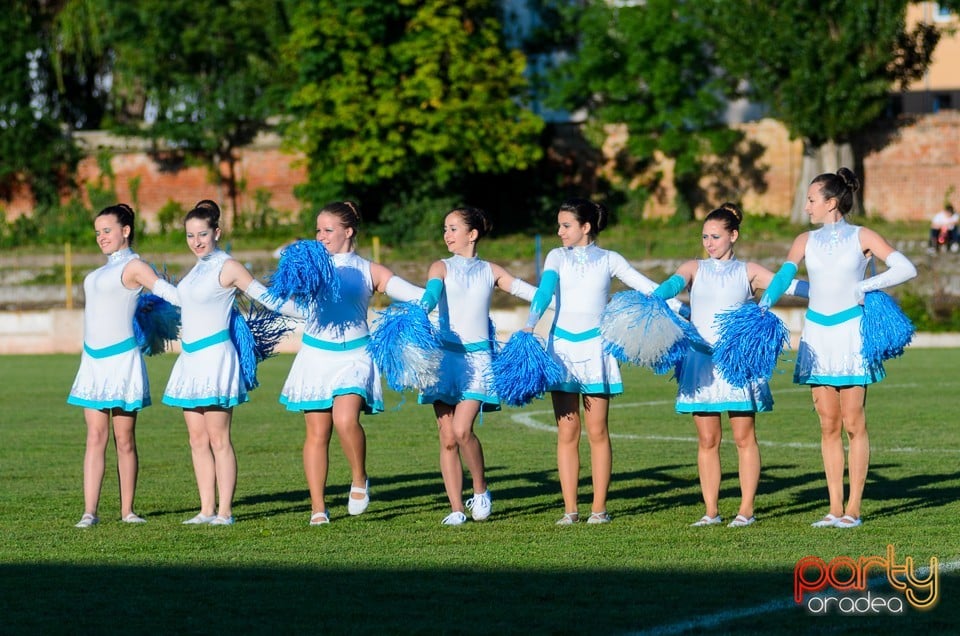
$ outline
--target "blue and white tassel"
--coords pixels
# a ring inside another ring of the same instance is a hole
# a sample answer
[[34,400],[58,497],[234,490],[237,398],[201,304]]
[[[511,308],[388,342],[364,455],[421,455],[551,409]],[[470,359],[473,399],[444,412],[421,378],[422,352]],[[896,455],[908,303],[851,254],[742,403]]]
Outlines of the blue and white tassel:
[[789,343],[789,332],[784,323],[771,311],[752,302],[746,302],[736,309],[722,312],[715,319],[718,337],[713,349],[713,361],[720,375],[733,386],[744,387],[755,381],[770,378],[783,350]]
[[137,343],[143,354],[150,356],[162,353],[166,350],[168,341],[178,340],[181,323],[180,309],[167,301],[151,293],[141,293],[137,300],[133,324],[134,333]]
[[542,339],[530,332],[519,331],[514,334],[493,359],[494,385],[498,397],[511,406],[522,406],[530,403],[533,399],[542,397],[551,385],[559,384],[564,378],[564,372],[561,366],[546,353]]
[[366,348],[391,389],[400,392],[408,388],[422,390],[438,383],[442,355],[440,339],[424,308],[418,302],[395,302],[379,313]]
[[895,299],[881,291],[870,291],[865,294],[863,315],[860,323],[861,351],[865,363],[869,366],[875,366],[888,359],[903,355],[905,347],[909,345],[915,332],[914,326],[908,317],[903,313]]
[[684,339],[684,332],[674,317],[674,313],[662,298],[637,291],[625,291],[614,294],[602,313],[600,320],[600,333],[604,340],[604,349],[619,361],[653,369],[664,366],[666,358],[673,348]]
[[293,299],[299,310],[319,316],[319,305],[328,301],[338,301],[340,297],[340,279],[330,254],[321,242],[310,240],[300,240],[286,247],[281,253],[277,269],[270,277],[269,292],[270,296],[281,302]]
[[285,317],[257,303],[251,303],[244,309],[239,301],[231,312],[230,335],[239,357],[241,377],[245,387],[249,391],[259,386],[257,375],[257,364],[274,355],[276,347],[293,328]]

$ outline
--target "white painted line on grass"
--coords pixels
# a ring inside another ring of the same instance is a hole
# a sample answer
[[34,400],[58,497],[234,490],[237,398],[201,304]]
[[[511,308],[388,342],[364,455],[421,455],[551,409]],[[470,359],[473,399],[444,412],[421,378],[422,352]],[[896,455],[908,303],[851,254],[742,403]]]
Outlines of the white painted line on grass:
[[[553,422],[553,410],[537,410],[510,414],[510,420],[533,430],[556,433],[556,426]],[[645,441],[696,443],[698,438],[689,436],[642,435],[610,432],[610,439],[623,439]],[[925,453],[960,454],[960,448],[934,448],[900,447],[884,448],[872,447],[870,452],[881,453]],[[759,446],[777,448],[820,449],[820,442],[775,442],[761,439],[757,441]],[[624,403],[611,400],[610,409],[673,405],[675,400],[655,400],[642,402]],[[777,393],[796,392],[807,392],[807,388],[799,388],[781,390]],[[897,385],[888,385],[888,388],[908,388],[918,386],[915,384],[901,384]],[[551,423],[545,424],[537,419],[547,415]],[[729,439],[723,439],[724,444],[734,443]]]
[[[786,598],[781,600],[771,601],[751,607],[728,610],[693,619],[634,632],[628,632],[629,636],[666,636],[700,630],[714,628],[729,622],[795,608],[796,604],[792,598]],[[960,569],[960,561],[952,561],[945,563],[939,563],[938,568],[940,573],[954,572]],[[884,575],[871,578],[868,583],[868,589],[887,582],[887,577]],[[917,568],[916,575],[924,580],[929,574],[929,567]]]

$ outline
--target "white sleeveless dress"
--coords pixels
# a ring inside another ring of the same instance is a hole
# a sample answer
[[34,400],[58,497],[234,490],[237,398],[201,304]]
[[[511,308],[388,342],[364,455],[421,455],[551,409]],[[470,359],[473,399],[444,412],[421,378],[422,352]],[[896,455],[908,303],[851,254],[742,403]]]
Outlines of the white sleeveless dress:
[[177,286],[181,304],[181,352],[173,368],[162,399],[165,405],[183,408],[208,407],[230,408],[248,400],[247,391],[241,379],[239,357],[230,336],[230,322],[236,291],[234,287],[223,287],[220,283],[220,274],[224,264],[231,256],[222,251],[218,250],[201,259]]
[[867,365],[861,354],[862,343],[860,328],[863,307],[859,303],[857,286],[862,279],[869,260],[863,253],[859,237],[860,227],[842,220],[810,232],[804,256],[810,284],[808,305],[798,351],[793,382],[800,384],[840,386],[864,386],[881,380],[886,376],[882,364]]
[[440,381],[434,386],[427,388],[417,399],[422,404],[441,402],[453,406],[464,400],[479,400],[483,411],[500,410],[499,400],[494,389],[492,369],[493,339],[489,310],[495,283],[493,272],[489,263],[476,257],[470,258],[455,255],[443,261],[447,269],[442,292],[438,305],[440,337],[443,343],[443,355],[440,372]]
[[382,389],[379,372],[366,348],[369,338],[367,314],[373,288],[369,261],[352,252],[331,255],[340,279],[340,302],[323,304],[318,315],[306,315],[302,347],[295,358],[278,400],[290,411],[307,411],[332,409],[335,396],[351,394],[359,395],[363,400],[363,411],[368,414],[383,412]]
[[149,384],[143,357],[134,336],[133,322],[138,298],[142,288],[128,289],[122,283],[123,270],[130,261],[139,258],[129,248],[110,254],[107,263],[86,276],[84,280],[85,297],[83,350],[80,367],[67,400],[68,404],[99,410],[118,408],[127,412],[137,411],[151,404]]
[[[734,387],[720,377],[714,366],[711,351],[695,346],[690,348],[680,366],[676,407],[677,413],[758,412],[773,410],[773,399],[766,380],[754,382],[744,387]],[[718,337],[715,320],[720,312],[735,308],[753,296],[745,263],[734,259],[726,260],[706,259],[700,261],[691,288],[691,321],[704,341],[712,347]]]

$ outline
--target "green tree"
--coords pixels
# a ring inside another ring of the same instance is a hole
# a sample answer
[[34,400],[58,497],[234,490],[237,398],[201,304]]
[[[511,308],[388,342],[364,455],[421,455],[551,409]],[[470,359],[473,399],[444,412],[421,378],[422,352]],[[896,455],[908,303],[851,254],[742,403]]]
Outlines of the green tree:
[[356,192],[368,192],[375,205],[363,202],[368,211],[389,200],[423,200],[453,187],[467,175],[499,174],[531,167],[543,154],[537,140],[544,123],[521,105],[526,89],[523,54],[505,49],[499,16],[499,3],[492,0],[398,0],[390,3],[377,0],[324,0],[300,4],[293,17],[294,30],[283,56],[295,79],[288,103],[288,125],[284,134],[287,144],[307,156],[309,183],[300,193],[315,204]]
[[[268,118],[282,111],[275,92],[279,44],[289,31],[283,0],[107,0],[110,17],[110,40],[116,57],[113,69],[113,96],[119,103],[117,111],[129,110],[130,103],[139,105],[145,118],[154,117],[149,126],[125,130],[159,140],[209,161],[218,184],[224,182],[234,215],[237,211],[238,177],[236,170],[237,149],[250,143],[260,131],[268,128]],[[227,175],[221,175],[221,163],[227,166]]]
[[804,141],[803,162],[791,215],[796,222],[803,219],[803,206],[808,184],[819,173],[835,170],[842,165],[856,166],[852,141],[885,114],[892,90],[922,76],[938,40],[938,32],[930,25],[921,24],[908,31],[904,20],[908,0],[881,0],[850,2],[846,0],[740,0],[736,2],[712,0],[695,5],[702,10],[701,22],[710,27],[720,63],[729,73],[745,82],[747,97],[770,108],[770,114],[784,123],[792,137]]
[[574,51],[554,69],[552,103],[573,112],[583,109],[588,115],[588,136],[599,143],[606,138],[608,124],[626,125],[628,138],[618,166],[625,182],[645,173],[650,188],[656,187],[657,175],[650,175],[659,154],[674,160],[674,178],[678,193],[676,208],[679,217],[691,217],[695,203],[702,197],[697,183],[704,169],[703,158],[709,155],[726,155],[742,136],[722,122],[724,85],[716,71],[703,27],[690,17],[691,3],[679,3],[672,0],[650,0],[636,3],[587,2],[572,7],[570,19],[580,37]]
[[77,160],[76,150],[69,137],[61,129],[58,118],[56,94],[46,37],[52,14],[44,4],[22,0],[13,0],[0,15],[0,90],[0,193],[8,197],[19,184],[29,186],[38,204],[45,206],[58,204],[59,191],[68,184]]

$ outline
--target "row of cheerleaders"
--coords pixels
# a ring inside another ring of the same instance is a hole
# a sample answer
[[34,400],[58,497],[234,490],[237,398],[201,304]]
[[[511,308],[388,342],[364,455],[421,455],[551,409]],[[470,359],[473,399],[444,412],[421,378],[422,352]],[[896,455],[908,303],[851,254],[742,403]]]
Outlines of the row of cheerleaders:
[[[690,350],[710,350],[719,376],[737,388],[770,377],[785,346],[789,344],[789,332],[782,320],[763,303],[748,302],[720,314],[716,321],[718,338],[712,347],[706,343],[687,319],[687,307],[669,307],[663,293],[647,293],[631,290],[614,294],[601,316],[599,330],[606,351],[620,362],[648,368],[660,375],[674,372]],[[271,356],[278,343],[295,327],[287,317],[301,318],[325,315],[320,306],[340,303],[340,280],[333,260],[319,241],[299,241],[284,249],[269,287],[260,290],[259,303],[242,310],[237,302],[230,314],[229,329],[212,336],[222,341],[231,340],[239,356],[241,380],[247,391],[257,387],[256,364]],[[428,314],[435,306],[428,289],[421,301],[394,302],[380,314],[364,344],[388,385],[395,391],[428,389],[438,382],[445,343]],[[564,371],[556,359],[546,353],[543,341],[529,330],[516,331],[505,345],[499,347],[491,323],[489,344],[493,351],[492,374],[496,395],[509,406],[525,406],[562,380]],[[890,296],[880,290],[866,293],[860,329],[864,362],[869,367],[902,354],[914,334],[913,325]],[[151,293],[139,294],[133,323],[135,343],[146,356],[165,351],[165,342],[180,338],[180,308]],[[184,351],[203,349],[208,342],[183,343]],[[110,351],[85,349],[88,354],[98,356],[111,355]],[[70,397],[72,404],[84,405],[82,397]],[[195,406],[164,399],[173,406]],[[129,410],[143,405],[115,404]]]

